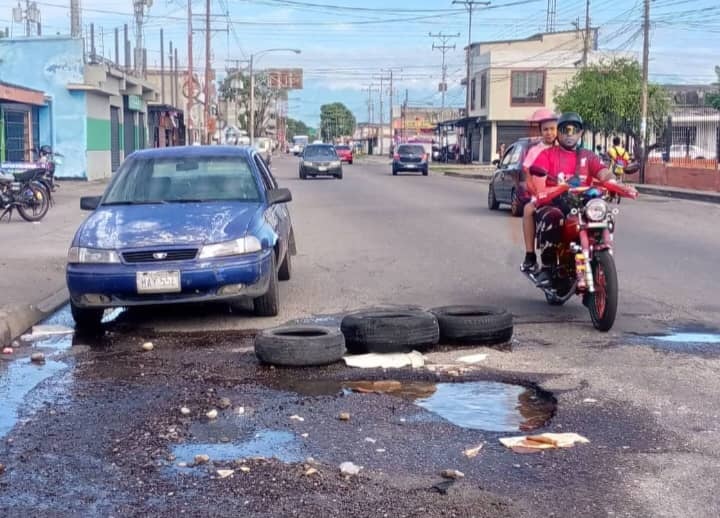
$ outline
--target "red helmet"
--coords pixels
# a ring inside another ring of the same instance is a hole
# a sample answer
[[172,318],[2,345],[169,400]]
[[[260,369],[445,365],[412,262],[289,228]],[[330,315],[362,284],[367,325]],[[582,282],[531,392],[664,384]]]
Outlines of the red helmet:
[[552,111],[546,108],[540,108],[533,113],[529,121],[539,124],[546,121],[557,121],[559,116]]

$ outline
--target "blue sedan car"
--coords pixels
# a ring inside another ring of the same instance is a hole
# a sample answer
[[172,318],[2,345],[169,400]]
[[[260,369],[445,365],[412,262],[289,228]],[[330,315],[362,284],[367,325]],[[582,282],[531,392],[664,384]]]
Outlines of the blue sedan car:
[[79,328],[98,326],[106,308],[145,305],[224,300],[252,299],[257,316],[275,316],[279,310],[278,280],[289,280],[291,273],[291,255],[296,253],[292,224],[286,202],[292,201],[290,190],[280,188],[262,158],[251,148],[215,146],[191,146],[137,151],[126,159],[101,197],[82,197],[80,208],[93,211],[76,232],[68,256],[66,276],[73,316]]

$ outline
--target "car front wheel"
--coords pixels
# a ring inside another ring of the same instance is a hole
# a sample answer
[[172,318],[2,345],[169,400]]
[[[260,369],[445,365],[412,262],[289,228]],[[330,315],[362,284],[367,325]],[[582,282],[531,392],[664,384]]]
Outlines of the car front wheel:
[[276,316],[279,312],[279,291],[278,272],[276,266],[275,254],[271,253],[270,276],[270,280],[267,292],[262,296],[254,299],[254,311],[257,316],[268,317]]

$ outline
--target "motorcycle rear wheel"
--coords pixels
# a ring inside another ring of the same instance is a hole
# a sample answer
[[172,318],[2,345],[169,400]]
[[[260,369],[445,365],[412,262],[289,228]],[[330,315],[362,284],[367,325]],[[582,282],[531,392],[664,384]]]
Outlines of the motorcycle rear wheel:
[[618,291],[619,291],[616,268],[613,257],[607,249],[596,253],[593,259],[592,266],[595,290],[588,298],[588,308],[594,327],[600,331],[605,332],[609,331],[612,327],[616,319],[618,300]]
[[46,190],[36,184],[30,184],[23,187],[23,202],[16,205],[16,209],[22,218],[27,221],[32,222],[40,221],[46,214],[49,208],[50,199]]

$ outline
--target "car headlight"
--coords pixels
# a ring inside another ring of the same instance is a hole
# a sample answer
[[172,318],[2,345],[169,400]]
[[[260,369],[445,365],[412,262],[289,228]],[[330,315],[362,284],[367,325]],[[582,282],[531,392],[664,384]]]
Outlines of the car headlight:
[[247,236],[247,237],[225,242],[203,246],[198,257],[204,259],[222,257],[252,253],[262,250],[262,246],[259,240],[253,236]]
[[599,199],[596,199],[589,201],[585,208],[585,215],[588,220],[596,222],[604,220],[606,218],[608,211],[608,207],[607,203],[603,200]]
[[332,161],[330,164],[330,166],[336,168],[341,166],[341,161],[339,160],[335,161]]
[[71,264],[83,263],[100,264],[115,264],[121,262],[119,255],[115,250],[103,249],[97,249],[81,247],[71,247],[68,253],[67,262]]
[[303,160],[302,162],[303,166],[312,167],[313,165],[314,164],[310,161]]

